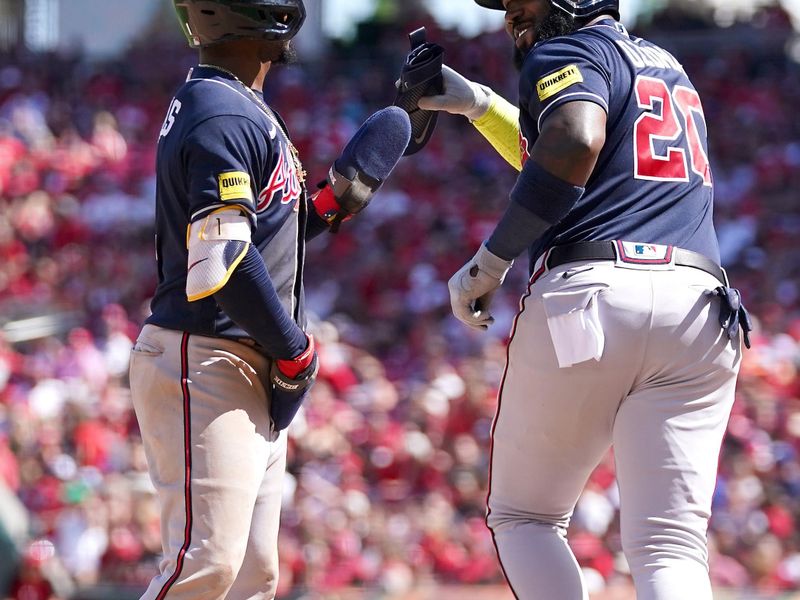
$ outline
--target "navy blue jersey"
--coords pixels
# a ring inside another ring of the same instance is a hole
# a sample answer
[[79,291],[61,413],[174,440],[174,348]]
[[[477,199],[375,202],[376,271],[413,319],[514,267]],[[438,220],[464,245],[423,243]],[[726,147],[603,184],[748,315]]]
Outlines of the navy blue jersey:
[[156,247],[159,282],[147,322],[158,326],[204,335],[246,339],[249,335],[221,311],[213,296],[193,302],[187,301],[186,284],[188,265],[187,234],[190,224],[226,207],[236,206],[251,217],[252,242],[261,254],[282,305],[300,326],[304,326],[302,280],[306,218],[306,195],[282,123],[270,117],[237,80],[213,68],[196,67],[171,103],[158,141],[157,160]]
[[701,253],[719,263],[719,249],[712,221],[713,203],[713,184],[708,158],[706,125],[699,97],[682,66],[671,54],[649,42],[629,35],[623,26],[611,18],[569,34],[537,44],[528,55],[523,66],[520,85],[521,130],[523,162],[539,134],[542,124],[558,105],[577,100],[595,102],[607,112],[606,142],[582,198],[564,219],[533,244],[531,250],[532,262],[549,247],[580,241],[620,239],[677,246]]

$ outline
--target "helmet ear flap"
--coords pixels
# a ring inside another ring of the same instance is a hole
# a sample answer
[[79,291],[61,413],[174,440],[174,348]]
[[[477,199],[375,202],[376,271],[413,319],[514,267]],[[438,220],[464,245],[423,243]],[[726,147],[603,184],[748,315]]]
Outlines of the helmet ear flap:
[[201,47],[200,39],[193,33],[189,21],[189,13],[185,6],[180,2],[174,1],[174,7],[181,29],[189,44],[193,48]]

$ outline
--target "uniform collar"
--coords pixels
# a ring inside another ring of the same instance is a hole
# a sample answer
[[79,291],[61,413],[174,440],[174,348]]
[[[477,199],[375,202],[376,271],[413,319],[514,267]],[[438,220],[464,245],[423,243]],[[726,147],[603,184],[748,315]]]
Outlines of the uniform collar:
[[615,29],[626,36],[629,35],[623,24],[609,15],[601,15],[577,30],[580,31],[581,29],[599,26],[607,26]]
[[197,79],[206,79],[219,78],[235,82],[236,80],[232,75],[214,67],[209,67],[197,65],[191,68],[190,68],[187,76],[187,80],[194,78]]
[[[233,83],[236,87],[244,85],[239,79],[224,71],[214,67],[209,67],[198,65],[189,69],[186,80],[187,82],[191,79],[211,79],[218,78]],[[263,91],[252,88],[250,89],[263,100],[264,96]]]

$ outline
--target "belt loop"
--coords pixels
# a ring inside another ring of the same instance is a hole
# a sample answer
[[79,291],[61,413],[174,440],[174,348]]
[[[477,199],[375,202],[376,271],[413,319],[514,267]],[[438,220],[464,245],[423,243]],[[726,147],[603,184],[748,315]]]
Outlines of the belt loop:
[[533,272],[529,280],[529,284],[533,284],[546,272],[550,270],[550,267],[548,263],[551,254],[552,248],[548,248],[537,260],[534,264]]
[[729,278],[727,272],[725,268],[720,266],[720,269],[722,273],[724,279],[724,283],[725,287],[730,287],[730,283]]
[[616,265],[619,263],[621,258],[620,253],[620,249],[621,241],[617,240],[612,240],[611,243],[615,257],[614,260]]

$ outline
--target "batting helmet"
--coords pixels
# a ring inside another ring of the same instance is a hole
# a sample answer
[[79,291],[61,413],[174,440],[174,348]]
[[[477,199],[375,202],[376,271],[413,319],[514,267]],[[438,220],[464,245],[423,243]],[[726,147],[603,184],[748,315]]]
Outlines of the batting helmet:
[[199,48],[234,39],[257,39],[273,41],[283,41],[293,38],[300,29],[306,17],[306,11],[303,0],[173,0],[178,19],[191,47]]
[[[567,13],[576,19],[581,20],[590,18],[602,13],[610,13],[619,19],[619,0],[549,0],[552,6]],[[475,0],[478,5],[492,9],[501,10],[505,10],[502,0]]]

